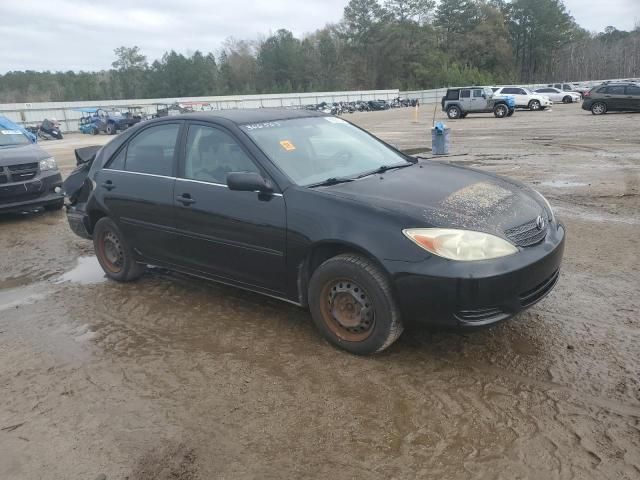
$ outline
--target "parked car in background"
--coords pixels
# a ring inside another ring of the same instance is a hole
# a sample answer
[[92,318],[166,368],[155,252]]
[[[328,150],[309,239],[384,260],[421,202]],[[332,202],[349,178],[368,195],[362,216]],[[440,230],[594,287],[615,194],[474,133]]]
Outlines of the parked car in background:
[[63,207],[64,197],[55,190],[62,185],[62,179],[56,163],[55,159],[37,145],[34,139],[21,128],[4,117],[0,117],[0,213],[30,211],[42,208],[50,210],[57,210]]
[[372,100],[368,102],[369,109],[372,111],[388,110],[390,108],[390,104],[383,100]]
[[549,98],[544,95],[533,92],[527,88],[521,87],[510,86],[508,87],[495,87],[492,89],[496,95],[508,95],[514,97],[516,105],[516,108],[522,108],[534,111],[542,110],[552,106],[553,102]]
[[441,101],[442,109],[450,119],[464,118],[470,113],[493,113],[496,118],[505,118],[512,115],[515,110],[515,98],[508,96],[504,96],[494,93],[490,87],[480,87],[474,86],[470,87],[449,88],[446,94]]
[[576,92],[563,91],[553,87],[546,87],[535,90],[534,92],[546,96],[553,102],[566,104],[581,101],[582,95]]
[[604,114],[610,111],[640,111],[640,85],[634,82],[628,83],[616,83],[612,82],[595,87],[585,94],[582,106],[583,109],[590,111],[595,115],[599,115]]
[[543,299],[558,281],[566,232],[541,194],[516,181],[456,165],[408,157],[367,132],[340,118],[306,110],[249,109],[193,114],[151,120],[129,130],[94,152],[85,183],[74,177],[82,193],[64,190],[77,201],[66,210],[72,230],[83,237],[92,239],[98,260],[109,279],[124,282],[138,278],[149,263],[268,295],[309,309],[319,331],[331,343],[354,354],[372,354],[386,349],[401,335],[404,325],[411,321],[438,325],[477,327],[505,320]]

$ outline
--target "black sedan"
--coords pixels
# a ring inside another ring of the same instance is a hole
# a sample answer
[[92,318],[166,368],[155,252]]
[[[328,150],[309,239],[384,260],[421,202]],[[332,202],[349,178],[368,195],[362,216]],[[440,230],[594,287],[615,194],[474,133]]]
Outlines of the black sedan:
[[358,355],[383,351],[403,332],[403,325],[411,320],[450,326],[480,326],[503,320],[536,303],[551,291],[557,281],[563,252],[565,232],[545,199],[537,192],[511,180],[457,166],[409,157],[345,120],[315,112],[265,109],[192,114],[149,121],[131,128],[99,150],[66,181],[69,224],[77,234],[93,240],[98,259],[107,275],[117,281],[130,281],[140,276],[148,263],[255,291],[309,308],[319,330],[332,343]]

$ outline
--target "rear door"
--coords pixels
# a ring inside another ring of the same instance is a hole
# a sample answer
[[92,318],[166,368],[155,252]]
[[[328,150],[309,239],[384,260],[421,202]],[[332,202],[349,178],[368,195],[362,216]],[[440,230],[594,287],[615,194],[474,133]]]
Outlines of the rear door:
[[460,92],[460,102],[462,109],[466,112],[471,112],[476,111],[474,108],[474,103],[472,102],[471,91],[470,89],[462,89]]
[[630,110],[640,111],[640,86],[632,85],[626,86],[626,104]]
[[97,172],[95,179],[98,199],[105,205],[111,218],[116,222],[133,248],[149,259],[165,261],[171,257],[171,249],[175,248],[171,214],[173,203],[173,193],[177,163],[177,145],[180,132],[184,122],[154,124],[142,130],[125,143],[105,167]]
[[626,96],[625,87],[624,85],[609,85],[604,94],[604,99],[608,110],[622,110],[629,109]]
[[277,295],[283,295],[285,291],[286,212],[284,198],[281,194],[264,195],[256,192],[232,191],[227,188],[227,174],[233,172],[255,172],[267,177],[266,173],[259,167],[251,155],[231,132],[221,127],[206,123],[189,123],[184,152],[181,156],[179,177],[176,181],[173,207],[175,214],[175,227],[179,235],[182,255],[179,263],[192,270],[202,272],[220,279]]

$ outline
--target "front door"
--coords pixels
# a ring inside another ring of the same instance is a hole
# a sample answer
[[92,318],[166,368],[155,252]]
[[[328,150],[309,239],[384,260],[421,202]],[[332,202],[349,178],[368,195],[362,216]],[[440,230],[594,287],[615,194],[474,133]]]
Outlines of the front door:
[[177,153],[176,147],[182,122],[154,125],[139,132],[107,163],[106,167],[98,171],[95,178],[98,198],[104,203],[110,216],[117,224],[132,247],[148,259],[165,261],[170,257],[173,243],[171,210],[173,205],[174,171],[176,167]]
[[640,111],[640,86],[630,85],[626,87],[626,104],[630,110]]
[[278,295],[285,294],[285,264],[286,214],[284,198],[281,194],[265,195],[254,192],[231,191],[227,187],[226,177],[229,172],[255,172],[265,175],[248,153],[230,132],[220,127],[215,127],[209,124],[191,123],[188,128],[184,151],[181,156],[179,176],[174,189],[174,213],[176,232],[181,238],[182,257],[180,263],[191,270],[213,276],[223,281],[227,281]]
[[472,101],[471,93],[471,89],[462,89],[460,92],[460,103],[464,112],[471,112],[476,111],[474,103]]

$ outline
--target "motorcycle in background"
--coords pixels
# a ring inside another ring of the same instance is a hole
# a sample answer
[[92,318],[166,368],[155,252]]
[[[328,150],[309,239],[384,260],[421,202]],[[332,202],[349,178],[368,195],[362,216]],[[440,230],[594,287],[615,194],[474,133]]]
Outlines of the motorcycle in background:
[[63,135],[60,129],[59,123],[54,119],[44,119],[42,123],[41,123],[35,127],[27,127],[27,130],[36,135],[39,139],[46,140],[63,139]]

